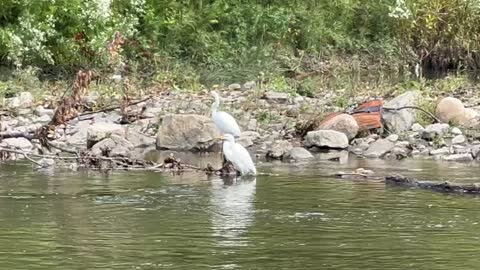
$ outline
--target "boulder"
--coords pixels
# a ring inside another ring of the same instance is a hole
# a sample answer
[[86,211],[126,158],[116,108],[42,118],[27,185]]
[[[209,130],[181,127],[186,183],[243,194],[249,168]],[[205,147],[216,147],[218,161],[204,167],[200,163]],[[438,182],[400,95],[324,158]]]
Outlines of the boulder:
[[462,114],[463,114],[465,109],[463,104],[459,99],[451,97],[446,97],[441,100],[440,101],[437,105],[435,113],[436,117],[443,122],[446,123],[453,121],[457,121],[458,117]]
[[349,142],[348,138],[344,133],[333,130],[319,130],[315,131],[309,131],[305,137],[304,146],[310,147],[314,146],[324,148],[347,148]]
[[118,135],[113,134],[108,138],[106,138],[95,144],[91,149],[92,154],[96,155],[101,156],[105,154],[110,157],[130,157],[130,154],[134,148],[133,144],[128,141],[122,137]]
[[218,130],[210,118],[201,115],[189,114],[171,114],[165,116],[162,120],[158,131],[156,144],[158,149],[184,150],[189,151],[203,151],[210,150],[216,143],[215,138],[219,136],[220,134]]
[[367,150],[366,150],[364,155],[367,157],[376,158],[381,157],[387,153],[395,147],[395,144],[391,141],[387,139],[378,139],[378,140],[371,144]]
[[[384,121],[386,125],[390,130],[398,132],[402,132],[410,129],[415,122],[416,116],[416,111],[413,109],[403,109],[398,111],[392,110],[386,110],[382,115]],[[400,95],[388,102],[383,106],[386,108],[398,108],[408,106],[416,106],[422,94],[418,91],[409,91]]]
[[289,141],[283,140],[282,141],[278,141],[276,142],[272,145],[270,150],[268,151],[266,156],[269,158],[276,159],[281,159],[289,150],[293,148],[292,144]]
[[318,130],[333,130],[344,133],[347,137],[350,140],[356,137],[357,134],[359,129],[358,123],[356,121],[354,117],[348,114],[339,114],[341,115],[337,115],[326,121],[319,126]]
[[95,124],[89,126],[87,130],[87,148],[90,148],[95,144],[108,137],[109,137],[114,134],[123,136],[125,132],[123,127],[121,125],[117,124],[103,122],[99,122],[97,123],[93,123]]
[[283,157],[283,159],[288,160],[296,160],[294,161],[310,159],[314,157],[308,150],[302,147],[294,147],[288,151]]

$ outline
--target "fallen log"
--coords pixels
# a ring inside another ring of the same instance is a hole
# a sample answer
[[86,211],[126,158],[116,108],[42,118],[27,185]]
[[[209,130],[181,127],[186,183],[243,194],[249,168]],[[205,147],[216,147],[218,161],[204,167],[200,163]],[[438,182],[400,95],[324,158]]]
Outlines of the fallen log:
[[430,190],[438,192],[448,193],[469,194],[480,195],[480,184],[476,183],[466,184],[462,184],[460,183],[456,184],[448,182],[420,181],[414,178],[410,178],[399,174],[393,174],[385,177],[385,181],[387,185],[392,185],[408,187],[419,188]]

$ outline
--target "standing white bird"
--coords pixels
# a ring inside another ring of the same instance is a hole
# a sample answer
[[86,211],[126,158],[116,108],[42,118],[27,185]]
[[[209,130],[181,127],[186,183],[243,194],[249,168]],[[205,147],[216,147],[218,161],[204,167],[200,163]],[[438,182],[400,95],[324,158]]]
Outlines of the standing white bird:
[[212,117],[213,121],[218,129],[220,130],[222,134],[230,134],[236,137],[240,137],[241,133],[240,127],[234,118],[229,113],[221,111],[217,111],[220,104],[220,99],[219,94],[214,91],[210,91],[215,100],[212,106]]
[[230,134],[226,134],[222,136],[221,135],[220,139],[224,140],[222,151],[226,159],[232,163],[236,171],[237,171],[242,175],[256,175],[256,169],[251,157],[248,151],[241,145],[235,142],[235,138]]

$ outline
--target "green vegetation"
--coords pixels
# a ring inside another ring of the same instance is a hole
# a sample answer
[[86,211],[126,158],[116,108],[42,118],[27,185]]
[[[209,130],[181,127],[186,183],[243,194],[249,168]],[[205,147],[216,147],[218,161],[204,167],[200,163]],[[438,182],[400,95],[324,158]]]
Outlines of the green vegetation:
[[[347,89],[346,94],[352,95],[366,81],[381,84],[394,78],[399,81],[412,72],[418,63],[428,70],[437,71],[475,69],[480,68],[480,6],[476,0],[298,0],[126,0],[1,0],[0,19],[0,64],[4,69],[2,80],[16,78],[17,70],[35,69],[40,79],[70,78],[80,68],[93,69],[102,74],[113,74],[120,67],[110,56],[109,44],[117,31],[125,37],[118,60],[126,64],[128,73],[140,83],[145,82],[195,90],[215,84],[256,80],[282,91],[296,91],[300,94],[310,96],[322,89]],[[4,94],[12,90],[11,86],[0,84],[0,91]],[[299,79],[298,77],[310,73],[317,75]]]

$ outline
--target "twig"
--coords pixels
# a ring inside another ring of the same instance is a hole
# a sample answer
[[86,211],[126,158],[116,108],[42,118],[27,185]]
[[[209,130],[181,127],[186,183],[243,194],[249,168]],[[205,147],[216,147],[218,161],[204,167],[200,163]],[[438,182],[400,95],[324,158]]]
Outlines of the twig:
[[442,123],[442,121],[436,117],[431,113],[427,111],[426,110],[416,106],[402,106],[404,107],[394,108],[388,108],[384,107],[383,109],[389,111],[396,111],[404,109],[414,109],[419,110],[423,112],[439,123]]
[[40,167],[45,167],[44,164],[42,164],[29,157],[26,153],[23,153],[23,155],[26,159]]
[[[86,115],[90,115],[102,112],[107,112],[112,111],[118,109],[119,109],[123,106],[112,106],[114,107],[110,107],[103,109],[99,110],[90,112],[86,112],[79,115],[78,117],[84,116]],[[137,101],[127,104],[127,107],[135,105],[146,101],[152,99],[152,96],[149,97],[138,101]]]

